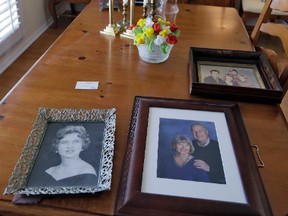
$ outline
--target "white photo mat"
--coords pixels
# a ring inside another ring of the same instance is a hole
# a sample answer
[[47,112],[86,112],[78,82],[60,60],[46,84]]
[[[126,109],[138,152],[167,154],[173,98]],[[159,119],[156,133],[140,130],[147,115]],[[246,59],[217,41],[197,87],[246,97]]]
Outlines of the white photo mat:
[[[164,108],[150,107],[149,112],[148,125],[147,130],[146,145],[141,192],[146,193],[183,197],[230,202],[247,204],[247,202],[234,152],[226,119],[224,112],[197,111],[193,110],[174,109]],[[218,139],[220,151],[222,158],[224,172],[226,180],[226,184],[222,184],[198,182],[160,178],[157,178],[157,162],[158,156],[159,128],[160,118],[179,119],[195,121],[205,121],[214,122]]]

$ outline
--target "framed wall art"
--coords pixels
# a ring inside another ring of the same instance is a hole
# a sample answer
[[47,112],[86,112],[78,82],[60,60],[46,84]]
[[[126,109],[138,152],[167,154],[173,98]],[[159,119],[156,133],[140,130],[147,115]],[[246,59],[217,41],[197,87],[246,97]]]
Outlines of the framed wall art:
[[93,193],[110,189],[111,182],[114,148],[114,138],[116,119],[116,111],[114,108],[110,109],[64,109],[40,108],[35,123],[23,149],[22,153],[15,167],[4,194],[25,195],[48,195]]
[[195,48],[191,47],[189,54],[189,66],[190,88],[190,93],[200,95],[207,97],[214,97],[232,100],[250,101],[254,102],[273,103],[281,103],[283,94],[283,91],[272,69],[266,56],[260,52],[245,51],[225,50],[213,49]]
[[238,105],[233,103],[224,103],[204,101],[192,101],[172,99],[141,97],[136,97],[135,99],[128,138],[128,144],[119,187],[116,205],[116,215],[123,215],[260,215],[272,215],[269,203],[264,189],[239,110]]

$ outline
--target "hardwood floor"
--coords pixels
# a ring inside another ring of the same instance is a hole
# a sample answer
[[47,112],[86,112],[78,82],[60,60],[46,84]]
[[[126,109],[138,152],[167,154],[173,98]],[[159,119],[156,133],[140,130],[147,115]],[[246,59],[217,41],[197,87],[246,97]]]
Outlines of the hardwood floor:
[[51,28],[47,29],[24,53],[22,53],[20,57],[11,65],[0,75],[0,101],[10,90],[33,65],[45,52],[61,34],[66,28],[73,20],[73,17],[61,16],[59,20],[58,28],[55,29]]
[[[58,29],[48,28],[23,54],[8,68],[0,76],[0,101],[18,81],[33,65],[45,52],[61,34],[72,21],[74,19],[70,16],[61,16],[59,19]],[[263,36],[265,37],[261,37],[260,43],[274,50],[278,53],[284,53],[281,42],[277,41],[277,39],[267,36]],[[283,114],[288,121],[288,94],[286,94],[280,106],[283,111]]]

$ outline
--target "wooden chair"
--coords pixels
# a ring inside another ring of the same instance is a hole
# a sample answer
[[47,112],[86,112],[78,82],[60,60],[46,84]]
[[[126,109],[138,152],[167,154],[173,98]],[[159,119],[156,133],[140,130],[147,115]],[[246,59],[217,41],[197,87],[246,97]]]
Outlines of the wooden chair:
[[[252,42],[257,50],[264,52],[268,58],[271,65],[283,89],[283,97],[287,91],[288,85],[288,25],[284,23],[280,23],[268,22],[268,21],[273,10],[283,11],[284,12],[288,12],[288,0],[266,0],[265,4],[261,13],[259,17],[251,34],[251,38]],[[279,56],[273,50],[267,49],[263,47],[258,46],[259,38],[261,33],[265,33],[275,37],[278,37],[282,43],[283,48],[285,53],[284,58],[281,62],[285,64],[281,64]]]
[[[243,22],[247,27],[247,21],[252,18],[257,18],[261,12],[265,4],[265,1],[263,0],[242,0],[242,18]],[[279,19],[288,20],[288,12],[276,10],[273,10],[270,15],[270,19],[272,20]]]
[[209,5],[225,7],[235,7],[235,0],[188,0],[188,3],[204,5]]
[[54,21],[52,27],[55,28],[57,27],[58,22],[57,13],[56,15],[55,5],[59,4],[61,2],[69,2],[70,4],[71,10],[73,15],[74,14],[75,16],[76,12],[74,5],[76,3],[83,3],[87,4],[91,2],[91,0],[49,0],[48,6],[49,10],[50,13],[53,18]]

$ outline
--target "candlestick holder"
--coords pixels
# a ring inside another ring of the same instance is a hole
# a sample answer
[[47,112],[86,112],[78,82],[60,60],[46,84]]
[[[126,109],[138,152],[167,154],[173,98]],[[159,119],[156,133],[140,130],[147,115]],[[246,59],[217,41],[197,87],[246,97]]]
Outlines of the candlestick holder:
[[117,25],[120,29],[122,32],[122,30],[126,30],[128,28],[129,24],[129,20],[127,20],[127,14],[128,16],[127,7],[128,7],[127,2],[123,1],[123,10],[122,15],[123,13],[123,19],[118,21],[117,24]]
[[143,3],[143,10],[142,17],[145,18],[147,17],[147,8],[148,10],[147,4],[144,5]]
[[111,36],[115,36],[114,37],[119,33],[120,29],[114,24],[108,24],[105,29],[104,28],[101,32],[100,30],[100,33],[103,34]]
[[104,30],[100,31],[101,34],[103,34],[111,36],[115,36],[119,33],[120,29],[114,24],[114,0],[109,0],[109,23]]
[[[135,0],[130,0],[130,27],[133,23],[134,24],[135,8]],[[129,39],[134,39],[134,35],[132,31],[133,30],[127,29],[126,30],[126,31],[121,34],[120,37],[128,38]]]
[[[106,9],[109,9],[109,0],[100,0],[99,7],[99,11],[102,11]],[[120,10],[120,8],[118,0],[114,0],[114,4],[113,2],[114,7],[113,7],[115,11],[116,8],[119,12]]]
[[150,10],[149,17],[153,20],[156,13],[155,11],[156,7],[156,2],[153,0],[151,0],[150,3]]

